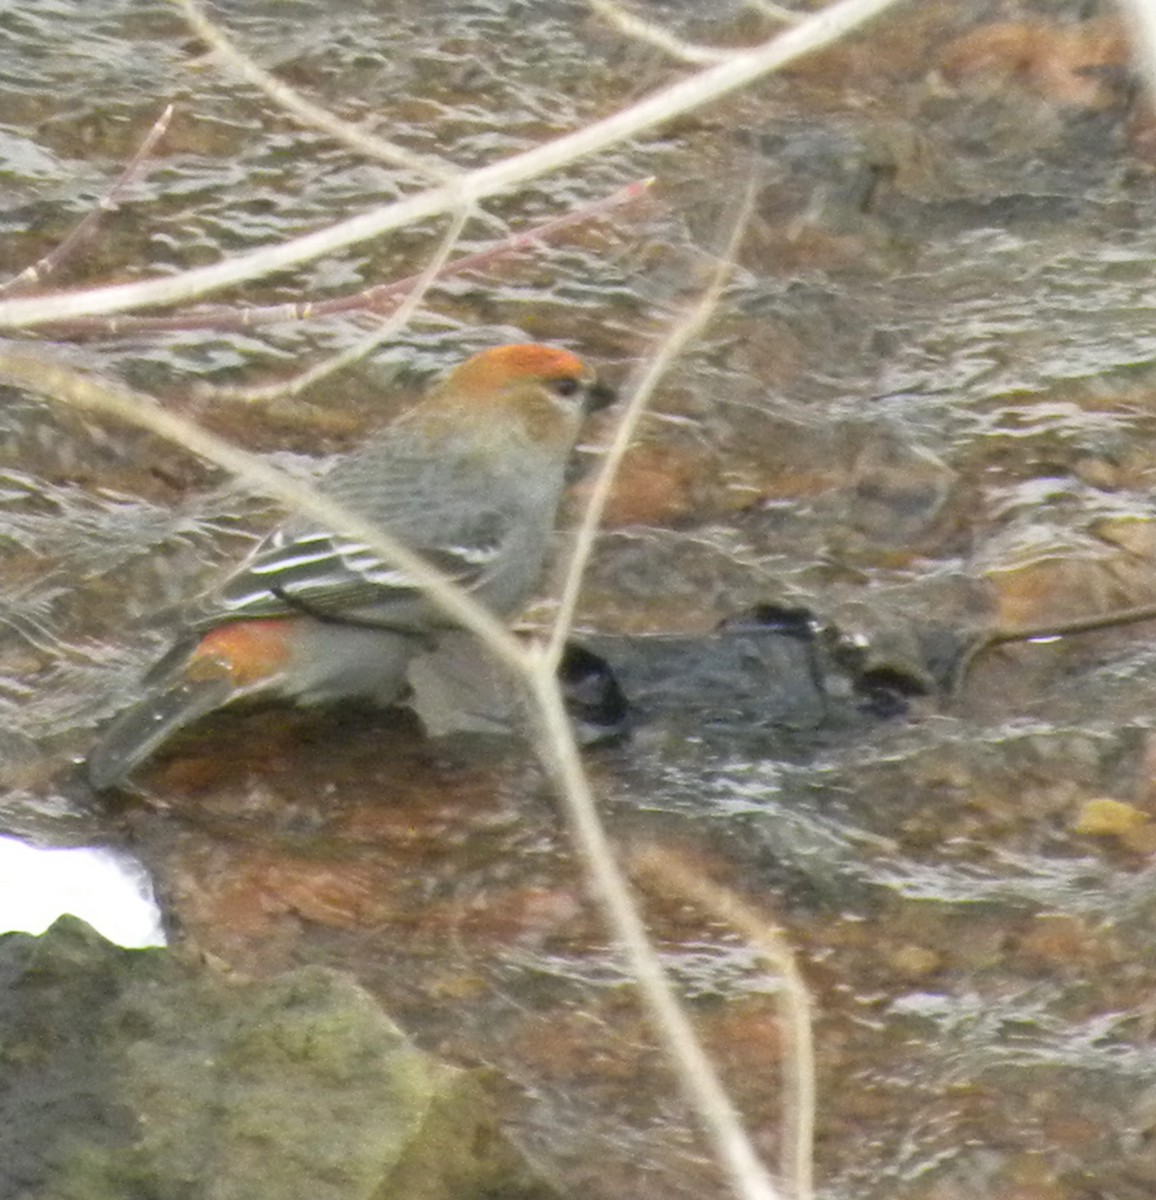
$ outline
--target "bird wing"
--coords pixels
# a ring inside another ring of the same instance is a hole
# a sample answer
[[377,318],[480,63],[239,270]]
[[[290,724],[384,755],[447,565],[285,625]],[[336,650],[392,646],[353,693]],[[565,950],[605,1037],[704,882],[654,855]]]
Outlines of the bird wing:
[[[373,446],[343,461],[320,482],[321,489],[355,513],[378,524],[467,591],[483,585],[508,550],[518,523],[516,507],[500,496],[494,480],[476,462],[462,460],[449,469],[445,458],[432,457],[428,446],[414,446],[403,438],[394,438],[385,457]],[[338,534],[306,521],[293,520],[271,532],[239,567],[203,600],[194,619],[203,628],[223,620],[271,617],[307,613],[323,618],[363,621],[401,630],[428,623],[430,610],[411,575],[385,563],[376,552],[359,539]]]
[[[207,624],[223,618],[256,618],[304,613],[325,617],[355,619],[359,614],[386,627],[408,625],[423,605],[420,589],[409,574],[384,562],[375,550],[360,541],[320,530],[299,531],[278,529],[265,539],[241,568],[225,580],[212,597],[213,614],[207,618]],[[502,554],[506,543],[497,514],[487,514],[492,520],[478,522],[478,539],[469,538],[467,544],[414,547],[428,562],[466,590],[475,589]]]

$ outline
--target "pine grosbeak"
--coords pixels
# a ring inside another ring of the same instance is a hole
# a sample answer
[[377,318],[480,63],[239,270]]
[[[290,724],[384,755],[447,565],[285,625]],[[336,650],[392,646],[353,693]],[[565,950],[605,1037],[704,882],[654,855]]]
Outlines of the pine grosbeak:
[[[356,514],[374,521],[425,557],[500,616],[521,609],[540,578],[565,480],[566,465],[585,415],[609,404],[614,396],[573,353],[541,344],[517,344],[485,350],[460,365],[418,403],[359,451],[336,463],[318,486]],[[88,758],[89,778],[98,789],[117,785],[175,731],[224,704],[249,696],[284,696],[308,704],[359,696],[387,705],[403,697],[410,659],[433,653],[450,620],[429,602],[408,576],[384,563],[366,546],[296,517],[270,532],[238,567],[185,613],[186,633],[145,678],[143,699],[113,720]]]

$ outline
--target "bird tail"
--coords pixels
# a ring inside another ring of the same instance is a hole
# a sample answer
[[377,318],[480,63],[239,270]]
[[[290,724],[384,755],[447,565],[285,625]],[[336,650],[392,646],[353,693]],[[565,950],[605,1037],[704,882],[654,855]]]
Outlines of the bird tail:
[[288,653],[289,622],[283,619],[226,622],[203,631],[194,628],[181,637],[143,679],[143,698],[111,721],[87,759],[89,781],[99,790],[120,786],[132,772],[174,733],[227,703],[277,688]]
[[176,732],[235,697],[236,690],[227,675],[222,674],[200,678],[178,678],[168,688],[159,688],[117,716],[103,732],[87,759],[87,774],[94,788],[102,790],[121,786],[134,769],[147,759],[163,743]]

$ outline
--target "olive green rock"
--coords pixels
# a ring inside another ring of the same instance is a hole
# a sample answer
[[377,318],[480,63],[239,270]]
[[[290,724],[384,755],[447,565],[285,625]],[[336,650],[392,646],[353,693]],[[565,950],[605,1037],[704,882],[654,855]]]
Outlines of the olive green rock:
[[238,980],[163,949],[126,950],[107,942],[81,921],[66,916],[40,937],[13,933],[0,938],[0,1199],[5,1200],[407,1200],[468,1200],[473,1197],[546,1198],[551,1190],[534,1181],[498,1130],[482,1074],[443,1064],[412,1046],[369,994],[345,975],[322,968],[305,968],[265,981]]

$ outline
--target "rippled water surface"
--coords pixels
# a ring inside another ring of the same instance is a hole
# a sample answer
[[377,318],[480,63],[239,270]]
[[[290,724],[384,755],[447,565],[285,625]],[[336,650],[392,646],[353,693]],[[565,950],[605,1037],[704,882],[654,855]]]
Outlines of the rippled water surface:
[[[735,197],[755,169],[759,194],[731,287],[707,331],[667,378],[624,471],[588,582],[581,623],[620,670],[640,716],[629,742],[588,753],[591,776],[623,847],[662,846],[730,885],[788,931],[815,997],[820,1101],[816,1173],[823,1196],[1072,1200],[1152,1194],[1156,752],[1150,623],[978,655],[956,694],[933,689],[892,719],[819,704],[798,661],[781,679],[715,654],[710,630],[754,603],[804,605],[859,641],[875,664],[933,688],[969,630],[1050,623],[1148,601],[1154,593],[1156,138],[1108,5],[916,2],[840,47],[713,108],[491,203],[466,231],[464,251],[653,174],[650,198],[439,286],[407,332],[295,404],[245,405],[206,394],[204,386],[270,381],[352,342],[365,327],[356,320],[60,340],[63,360],[118,375],[288,467],[304,471],[390,418],[432,375],[484,345],[526,337],[570,344],[621,380],[704,283]],[[353,970],[427,1047],[504,1072],[510,1123],[575,1195],[658,1196],[722,1194],[593,908],[541,773],[519,749],[428,746],[393,716],[264,711],[213,721],[141,778],[143,797],[114,804],[90,795],[75,768],[98,725],[129,700],[169,634],[148,615],[200,586],[271,517],[264,506],[172,448],[9,391],[0,408],[0,829],[46,843],[128,842],[152,871],[171,931],[247,972],[314,960]],[[0,270],[13,273],[48,251],[91,208],[170,99],[178,111],[149,168],[57,285],[149,277],[287,237],[415,190],[418,177],[335,147],[220,71],[167,3],[41,1],[0,7]],[[413,149],[468,166],[492,161],[607,113],[688,70],[604,27],[580,3],[243,3],[221,10],[234,37],[317,102]],[[655,937],[759,1143],[775,1158],[783,1045],[772,980],[743,941],[653,882],[644,894]],[[441,232],[431,224],[213,300],[254,303],[326,297],[422,269]],[[732,44],[770,31],[742,6],[645,5],[686,35]],[[655,634],[686,638],[686,653],[653,652]]]

